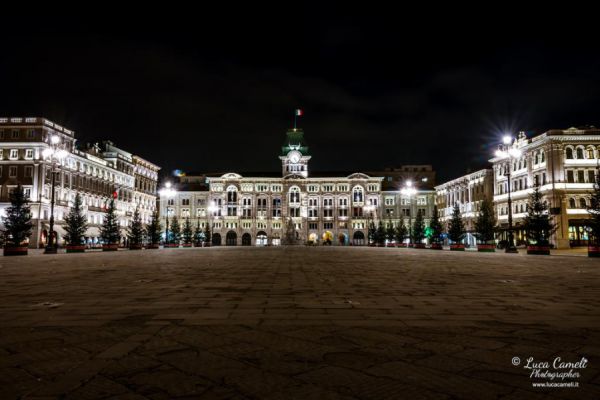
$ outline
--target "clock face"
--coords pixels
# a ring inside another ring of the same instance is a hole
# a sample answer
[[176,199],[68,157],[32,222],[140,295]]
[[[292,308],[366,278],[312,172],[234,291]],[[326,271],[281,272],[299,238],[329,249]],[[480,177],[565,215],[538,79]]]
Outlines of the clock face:
[[300,162],[301,154],[299,151],[293,150],[288,153],[288,157],[291,162],[294,163]]

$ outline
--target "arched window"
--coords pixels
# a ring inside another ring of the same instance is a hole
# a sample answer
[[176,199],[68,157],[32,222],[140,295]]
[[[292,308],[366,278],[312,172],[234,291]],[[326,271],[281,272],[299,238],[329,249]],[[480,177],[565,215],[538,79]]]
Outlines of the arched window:
[[588,147],[586,151],[587,155],[586,153],[588,159],[593,159],[595,158],[594,154],[594,150],[593,147]]
[[227,202],[230,203],[237,203],[237,188],[234,186],[229,186],[227,189]]
[[573,159],[573,149],[569,147],[567,148],[566,149],[566,159]]
[[295,187],[290,188],[289,193],[289,202],[292,203],[299,203],[300,201],[300,190],[299,188],[294,186]]
[[541,161],[540,161],[541,163],[545,162],[545,155],[544,151],[540,151],[540,155]]
[[584,198],[580,198],[580,208],[584,209],[588,208],[587,207],[586,199]]
[[359,186],[357,186],[353,188],[353,202],[356,203],[363,202],[364,200],[364,195],[363,188]]
[[574,200],[574,198],[570,198],[569,201],[569,208],[573,208],[572,209],[576,208],[575,198]]
[[583,159],[584,157],[583,148],[580,147],[576,149],[576,153],[577,159]]

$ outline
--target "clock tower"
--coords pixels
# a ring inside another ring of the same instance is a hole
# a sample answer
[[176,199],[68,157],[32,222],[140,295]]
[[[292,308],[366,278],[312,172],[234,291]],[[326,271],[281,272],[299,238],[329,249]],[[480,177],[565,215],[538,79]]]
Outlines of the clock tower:
[[308,151],[308,147],[305,142],[303,130],[298,128],[287,130],[286,139],[283,146],[281,154],[279,158],[282,162],[282,174],[284,177],[292,175],[298,175],[304,177],[308,177],[308,162],[311,157]]

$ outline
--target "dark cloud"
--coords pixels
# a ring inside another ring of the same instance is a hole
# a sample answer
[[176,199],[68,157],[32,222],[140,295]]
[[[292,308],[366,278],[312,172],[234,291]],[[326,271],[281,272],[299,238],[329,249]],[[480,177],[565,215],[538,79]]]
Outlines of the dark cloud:
[[74,24],[67,29],[32,23],[27,31],[5,27],[0,42],[4,51],[0,65],[0,115],[43,115],[75,130],[81,141],[108,139],[171,170],[279,170],[277,157],[286,129],[292,124],[295,107],[307,110],[300,123],[313,153],[313,168],[327,170],[367,170],[406,163],[433,163],[442,181],[484,165],[502,131],[534,131],[597,123],[600,98],[600,57],[595,50],[593,25],[579,23],[577,29],[566,29],[547,20],[524,24],[517,30],[483,20],[461,21],[432,17],[425,21],[389,14],[389,10],[344,16],[313,12],[282,18],[210,18],[207,14],[197,19],[151,23],[145,20],[110,21],[108,26],[91,20]]

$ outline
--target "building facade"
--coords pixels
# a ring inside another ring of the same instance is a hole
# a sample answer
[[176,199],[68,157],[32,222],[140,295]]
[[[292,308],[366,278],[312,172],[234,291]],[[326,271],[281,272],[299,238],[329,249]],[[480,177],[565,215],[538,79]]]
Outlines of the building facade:
[[[521,132],[510,146],[521,151],[521,158],[508,160],[495,157],[489,161],[493,164],[494,176],[494,200],[497,211],[498,221],[501,228],[506,228],[508,223],[508,187],[510,183],[516,243],[523,243],[526,239],[522,224],[527,212],[527,204],[529,196],[535,183],[539,183],[541,191],[550,208],[550,213],[557,228],[552,241],[557,248],[564,248],[588,245],[588,230],[587,221],[589,217],[587,207],[590,203],[590,194],[594,187],[595,179],[600,161],[600,129],[592,127],[551,130],[529,139]],[[508,182],[508,168],[510,168],[511,182]]]
[[[9,192],[20,184],[29,198],[33,217],[33,232],[28,243],[30,247],[44,247],[48,241],[50,212],[52,173],[55,178],[55,201],[54,214],[57,243],[62,244],[65,232],[62,225],[78,192],[81,196],[89,225],[86,235],[87,244],[94,245],[100,243],[100,229],[106,210],[106,206],[110,198],[114,198],[123,236],[137,205],[143,206],[146,214],[155,208],[156,198],[155,192],[159,168],[148,162],[116,147],[112,142],[77,147],[74,132],[44,118],[0,118],[0,212],[4,215],[4,210],[9,204]],[[53,161],[45,156],[45,150],[52,148],[52,138],[57,141],[57,145],[64,154],[64,158]],[[136,174],[136,170],[140,171],[140,178]],[[138,181],[142,189],[138,190]]]
[[207,225],[211,228],[213,245],[278,245],[290,240],[290,232],[296,243],[344,245],[367,245],[369,223],[397,224],[401,214],[406,216],[403,223],[407,224],[418,209],[422,208],[426,218],[432,214],[434,191],[421,191],[409,197],[401,194],[399,190],[384,191],[382,185],[383,177],[372,176],[359,172],[345,175],[314,173],[309,169],[310,154],[301,129],[288,130],[279,158],[282,166],[280,177],[269,174],[244,174],[230,173],[211,175],[182,176],[176,184],[174,197],[169,198],[161,196],[161,214],[164,227],[167,217],[190,218],[192,225],[204,229]]
[[481,207],[481,202],[486,198],[493,200],[494,196],[494,175],[492,169],[483,169],[445,183],[435,187],[436,197],[436,204],[438,208],[438,215],[447,232],[448,223],[452,217],[454,206],[458,205],[467,232],[464,243],[470,246],[476,246],[475,227],[474,225]]

